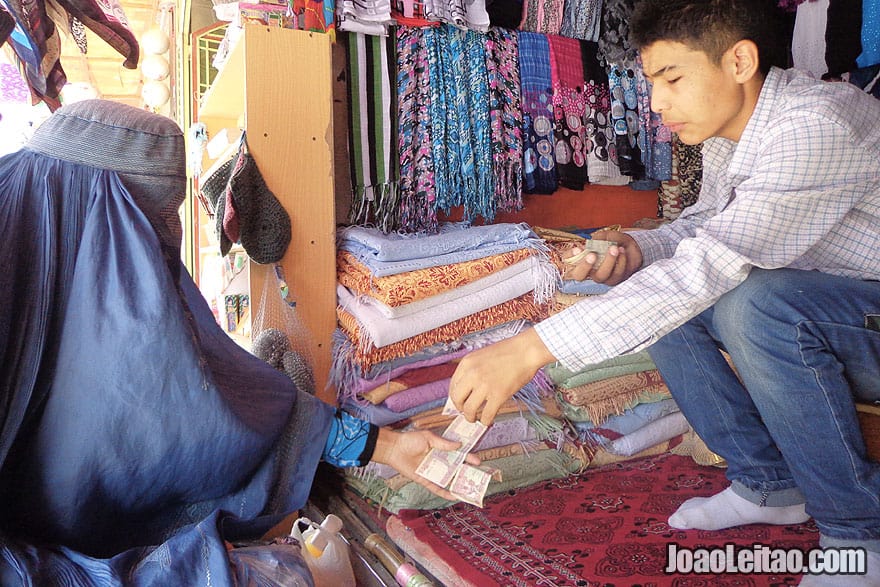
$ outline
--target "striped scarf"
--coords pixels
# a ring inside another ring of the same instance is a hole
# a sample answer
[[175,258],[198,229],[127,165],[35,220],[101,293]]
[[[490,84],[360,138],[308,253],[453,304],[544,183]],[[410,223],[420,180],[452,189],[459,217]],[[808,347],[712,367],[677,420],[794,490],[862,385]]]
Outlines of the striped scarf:
[[398,162],[396,130],[396,92],[392,90],[395,77],[395,40],[393,34],[386,37],[348,33],[348,63],[350,75],[349,91],[350,105],[350,158],[353,195],[349,219],[352,224],[373,223],[382,230],[389,231],[395,226],[398,205]]

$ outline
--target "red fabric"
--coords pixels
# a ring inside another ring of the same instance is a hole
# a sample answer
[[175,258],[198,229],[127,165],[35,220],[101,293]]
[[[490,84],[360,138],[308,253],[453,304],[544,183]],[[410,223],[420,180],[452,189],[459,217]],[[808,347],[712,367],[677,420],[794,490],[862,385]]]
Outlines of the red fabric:
[[402,511],[399,517],[411,531],[412,545],[399,544],[405,550],[427,546],[465,581],[481,587],[493,585],[590,586],[602,587],[625,586],[740,586],[797,585],[800,576],[730,574],[674,576],[664,574],[667,544],[674,542],[683,547],[722,547],[729,542],[746,548],[758,543],[775,548],[798,548],[803,550],[818,547],[818,530],[812,522],[789,526],[750,525],[721,531],[678,530],[668,527],[666,519],[683,501],[692,497],[713,495],[728,486],[722,469],[698,466],[689,458],[666,453],[589,470],[581,475],[543,483],[487,498],[484,509],[461,503],[437,511]]

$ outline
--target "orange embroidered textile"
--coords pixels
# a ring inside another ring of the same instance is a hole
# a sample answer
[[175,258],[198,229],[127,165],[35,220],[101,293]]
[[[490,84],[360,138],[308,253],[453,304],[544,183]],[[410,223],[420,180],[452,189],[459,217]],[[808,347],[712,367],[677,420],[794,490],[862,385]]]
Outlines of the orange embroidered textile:
[[523,248],[508,252],[463,262],[415,270],[382,277],[374,277],[370,270],[351,253],[340,249],[337,253],[337,281],[356,293],[368,295],[392,307],[414,302],[473,282],[497,271],[513,265],[533,255],[542,254],[534,249]]
[[550,304],[536,305],[533,300],[531,292],[521,296],[412,337],[378,348],[370,344],[365,344],[355,317],[340,307],[336,308],[340,327],[344,330],[352,342],[356,351],[350,359],[359,365],[365,373],[376,364],[409,355],[425,347],[441,342],[452,342],[466,334],[482,330],[514,320],[526,320],[534,322],[544,319],[549,315]]

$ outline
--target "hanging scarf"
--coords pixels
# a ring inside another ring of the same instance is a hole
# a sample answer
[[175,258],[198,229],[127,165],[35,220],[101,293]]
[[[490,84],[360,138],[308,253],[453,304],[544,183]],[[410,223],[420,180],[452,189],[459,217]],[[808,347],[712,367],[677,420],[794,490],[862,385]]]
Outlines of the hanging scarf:
[[524,119],[524,191],[528,193],[550,194],[557,190],[557,174],[553,154],[553,131],[552,86],[549,45],[546,35],[528,32],[517,31]]
[[373,223],[381,229],[387,231],[392,229],[396,221],[398,189],[397,171],[396,106],[396,92],[392,91],[392,80],[396,77],[394,64],[395,42],[393,37],[380,37],[353,33],[348,35],[348,63],[350,74],[350,128],[351,170],[353,185],[353,197],[349,220],[353,224]]
[[522,111],[517,39],[516,33],[494,26],[487,34],[486,51],[486,63],[490,93],[489,108],[491,143],[495,181],[495,199],[498,210],[508,212],[522,210],[523,115]]
[[550,35],[558,35],[562,27],[563,16],[564,12],[564,4],[563,0],[525,0],[523,8],[523,17],[519,29],[523,31],[535,32]]
[[582,0],[578,2],[565,2],[564,13],[560,35],[573,38],[590,41],[596,41],[599,37],[602,8],[602,0]]
[[551,59],[551,70],[553,89],[554,131],[555,144],[554,155],[561,185],[572,190],[583,190],[587,177],[587,172],[584,148],[585,129],[583,124],[586,107],[584,96],[584,75],[580,42],[574,39],[553,35],[548,37]]
[[650,84],[644,76],[640,58],[635,71],[636,88],[639,118],[639,126],[638,141],[647,178],[658,180],[669,180],[672,175],[672,133],[662,123],[661,116],[650,109]]
[[429,57],[431,88],[432,140],[437,195],[436,208],[448,212],[452,207],[463,206],[464,220],[472,220],[479,214],[488,220],[494,219],[493,189],[491,177],[491,145],[489,131],[488,98],[488,84],[483,36],[448,25],[444,25],[435,30],[429,30],[424,33],[429,41]]
[[397,29],[397,62],[398,126],[398,145],[400,161],[399,207],[397,228],[407,232],[438,232],[438,223],[435,208],[434,164],[431,141],[431,103],[428,49],[423,28],[402,26]]
[[641,154],[639,150],[637,137],[639,129],[638,112],[638,102],[634,69],[618,64],[612,64],[608,72],[609,85],[611,96],[611,118],[614,131],[619,166],[622,174],[636,178],[643,178],[645,171],[641,161]]
[[466,191],[463,199],[464,211],[463,218],[470,221],[479,215],[487,222],[491,222],[495,219],[496,203],[494,196],[494,183],[492,173],[492,147],[490,127],[488,74],[486,60],[485,35],[474,31],[467,31],[464,37],[465,69],[467,73],[467,83],[465,90],[468,101],[468,107],[470,126],[470,137],[474,162],[474,181],[473,188]]
[[580,46],[582,53],[582,63],[584,71],[586,108],[585,123],[585,138],[588,179],[593,183],[621,176],[617,161],[617,155],[614,132],[611,125],[611,111],[610,92],[607,72],[599,63],[597,55],[598,44],[594,42],[582,42]]

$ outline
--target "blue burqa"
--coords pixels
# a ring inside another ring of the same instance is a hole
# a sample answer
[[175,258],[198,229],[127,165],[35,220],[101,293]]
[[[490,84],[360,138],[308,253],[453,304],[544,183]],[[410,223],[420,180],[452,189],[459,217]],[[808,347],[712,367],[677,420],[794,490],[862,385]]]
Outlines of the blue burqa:
[[107,585],[235,585],[236,563],[223,544],[233,533],[257,535],[305,503],[329,428],[334,408],[297,389],[288,378],[237,346],[221,329],[180,261],[163,248],[150,223],[115,173],[48,157],[26,149],[0,158],[0,287],[6,308],[0,316],[0,584]]

